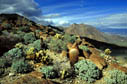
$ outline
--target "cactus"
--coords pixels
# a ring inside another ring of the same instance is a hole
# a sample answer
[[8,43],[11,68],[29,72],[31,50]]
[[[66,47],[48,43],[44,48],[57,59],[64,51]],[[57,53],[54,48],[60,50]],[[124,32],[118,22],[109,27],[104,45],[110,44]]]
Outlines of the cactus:
[[23,48],[24,45],[21,43],[17,43],[15,46],[15,48]]
[[104,52],[106,55],[110,55],[112,51],[108,48],[107,49],[106,48]]
[[34,52],[35,48],[34,47],[30,47],[32,48],[29,48],[26,52],[27,55],[31,55],[35,53]]
[[54,37],[57,39],[62,39],[64,37],[62,35],[57,33]]
[[69,52],[69,56],[70,62],[72,66],[78,61],[79,49],[78,51],[77,44],[75,42],[72,46],[71,48],[70,46]]

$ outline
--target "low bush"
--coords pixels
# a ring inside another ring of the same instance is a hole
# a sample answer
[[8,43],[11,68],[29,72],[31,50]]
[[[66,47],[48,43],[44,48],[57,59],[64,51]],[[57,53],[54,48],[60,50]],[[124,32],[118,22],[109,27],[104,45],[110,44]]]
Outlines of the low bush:
[[96,66],[96,65],[89,61],[86,60],[82,60],[80,61],[74,65],[76,75],[77,75],[83,80],[88,81],[86,82],[91,83],[100,78],[101,72],[100,71]]
[[20,26],[18,30],[24,32],[29,32],[30,30],[29,26],[22,26],[21,28]]
[[10,66],[11,64],[9,61],[9,60],[2,58],[0,58],[0,68],[6,68]]
[[110,70],[112,71],[108,71],[107,75],[104,79],[106,83],[107,84],[127,84],[127,76],[124,72],[117,70]]
[[33,33],[31,31],[30,33],[26,33],[24,36],[24,40],[26,44],[33,43],[36,39]]
[[18,48],[14,48],[10,50],[3,55],[6,56],[7,58],[7,56],[13,59],[14,57],[14,59],[17,58],[22,58],[23,57],[22,53],[23,54],[22,50]]
[[57,52],[61,52],[63,50],[67,50],[67,48],[66,44],[63,40],[59,39],[51,39],[49,45],[48,44],[49,49],[50,49]]
[[53,66],[43,66],[40,71],[43,73],[46,78],[55,78],[57,75],[56,71],[55,71]]
[[65,34],[64,37],[63,41],[64,40],[66,43],[71,42],[69,43],[74,43],[76,41],[76,37],[74,35],[72,36],[68,34]]
[[12,71],[13,71],[17,73],[24,73],[31,72],[33,69],[32,65],[31,65],[26,61],[24,59],[20,59],[20,60],[13,61],[12,66],[11,65]]
[[0,76],[2,76],[4,74],[5,70],[4,68],[0,68]]

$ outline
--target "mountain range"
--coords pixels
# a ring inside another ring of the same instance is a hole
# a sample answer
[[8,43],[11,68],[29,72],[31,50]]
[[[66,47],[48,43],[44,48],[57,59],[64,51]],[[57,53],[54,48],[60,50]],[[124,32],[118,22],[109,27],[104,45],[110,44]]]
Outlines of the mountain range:
[[104,32],[110,34],[115,34],[127,37],[127,28],[118,28],[120,29],[114,28],[96,28],[102,32]]
[[[73,24],[68,27],[64,28],[64,31],[69,34],[73,34],[86,37],[99,41],[110,43],[116,44],[122,46],[127,46],[127,38],[116,34],[112,34],[106,33],[106,28],[105,31],[104,29],[102,33],[101,30],[98,29],[90,25],[84,24]],[[109,30],[110,32],[110,29]]]

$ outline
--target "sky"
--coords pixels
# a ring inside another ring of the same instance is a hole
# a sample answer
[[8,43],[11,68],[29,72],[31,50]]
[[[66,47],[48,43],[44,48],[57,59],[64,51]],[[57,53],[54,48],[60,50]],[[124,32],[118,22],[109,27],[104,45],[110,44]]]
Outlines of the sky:
[[82,23],[92,25],[99,28],[127,28],[127,0],[0,0],[0,13],[17,13],[24,16],[28,17],[28,18],[37,22],[44,25],[49,24],[57,26],[67,26],[74,23],[78,23],[78,24]]

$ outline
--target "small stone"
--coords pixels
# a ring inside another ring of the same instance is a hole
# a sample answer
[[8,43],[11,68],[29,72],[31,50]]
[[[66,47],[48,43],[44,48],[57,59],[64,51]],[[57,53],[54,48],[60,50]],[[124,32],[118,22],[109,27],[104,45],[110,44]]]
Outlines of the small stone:
[[12,72],[13,73],[9,73],[9,76],[14,76],[16,74]]

